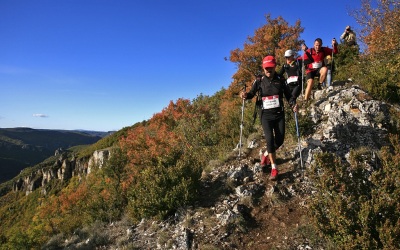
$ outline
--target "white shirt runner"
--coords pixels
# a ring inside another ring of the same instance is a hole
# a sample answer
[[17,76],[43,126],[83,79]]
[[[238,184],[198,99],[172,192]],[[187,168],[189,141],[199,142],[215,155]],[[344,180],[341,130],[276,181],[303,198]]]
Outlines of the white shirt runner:
[[289,78],[288,76],[287,82],[288,84],[293,83],[297,83],[298,79],[298,76],[290,76]]
[[274,96],[270,96],[262,97],[263,105],[263,109],[269,109],[276,108],[280,107],[279,96],[280,95],[272,95]]

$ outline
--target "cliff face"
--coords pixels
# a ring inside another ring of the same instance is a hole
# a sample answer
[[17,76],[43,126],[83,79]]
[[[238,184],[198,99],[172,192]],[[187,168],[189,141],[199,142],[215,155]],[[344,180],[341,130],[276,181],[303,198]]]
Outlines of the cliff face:
[[27,195],[38,188],[42,188],[42,191],[45,195],[46,191],[46,186],[51,180],[56,179],[63,181],[67,181],[74,176],[84,176],[90,173],[92,167],[97,166],[102,167],[105,162],[110,156],[110,149],[105,149],[103,150],[99,150],[94,152],[92,156],[88,159],[77,159],[76,157],[68,158],[67,154],[65,153],[58,154],[59,158],[49,167],[42,168],[38,170],[33,172],[27,176],[21,177],[16,180],[13,184],[13,191],[24,191]]

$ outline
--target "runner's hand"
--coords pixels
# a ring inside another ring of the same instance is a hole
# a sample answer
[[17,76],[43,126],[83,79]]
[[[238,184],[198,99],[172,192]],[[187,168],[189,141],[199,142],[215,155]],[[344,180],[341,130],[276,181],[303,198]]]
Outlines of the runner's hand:
[[334,47],[337,43],[337,42],[335,38],[333,38],[332,41],[332,47]]
[[292,112],[297,112],[297,106],[298,108],[297,104],[295,104],[292,109],[294,111]]

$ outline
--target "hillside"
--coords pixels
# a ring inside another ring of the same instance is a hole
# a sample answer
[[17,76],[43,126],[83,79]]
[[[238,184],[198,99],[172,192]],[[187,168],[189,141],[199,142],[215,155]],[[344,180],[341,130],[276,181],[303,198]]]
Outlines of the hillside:
[[[284,145],[277,153],[280,176],[277,182],[269,181],[267,173],[263,173],[260,164],[260,150],[265,150],[265,142],[260,130],[247,139],[241,158],[237,159],[238,153],[237,147],[225,161],[211,161],[203,173],[199,200],[192,206],[180,208],[175,214],[166,220],[160,221],[143,219],[138,224],[131,224],[126,220],[85,228],[74,237],[59,245],[57,238],[47,244],[45,249],[54,249],[61,246],[70,249],[79,249],[96,245],[98,249],[265,249],[336,249],[336,245],[321,237],[312,224],[311,207],[316,204],[314,200],[319,190],[316,181],[315,170],[323,171],[317,162],[320,153],[330,153],[342,159],[340,163],[347,166],[353,161],[352,156],[356,150],[365,161],[361,168],[371,176],[382,167],[376,154],[384,145],[388,145],[388,126],[391,122],[390,108],[387,104],[373,100],[357,86],[335,87],[315,92],[315,102],[300,116],[309,116],[314,122],[314,133],[301,137],[301,146],[304,169],[301,168],[297,140],[289,137]],[[372,151],[359,150],[367,145]],[[349,177],[354,184],[362,181]],[[394,111],[399,115],[400,110],[398,106]],[[358,237],[363,237],[361,232]]]
[[41,162],[47,158],[55,154],[55,151],[60,148],[65,149],[78,145],[83,145],[92,144],[96,142],[108,133],[102,132],[80,131],[54,130],[49,130],[25,128],[0,128],[0,183],[8,180],[14,177],[22,170],[27,167],[35,165]]
[[[297,139],[291,135],[292,123],[288,125],[289,134],[286,139],[284,146],[277,151],[280,176],[277,182],[270,181],[260,167],[259,152],[265,149],[265,143],[259,125],[255,132],[246,136],[241,158],[238,158],[238,148],[234,149],[224,160],[211,160],[203,169],[198,190],[198,199],[190,205],[179,207],[174,213],[161,220],[146,218],[133,222],[126,214],[118,220],[91,223],[74,230],[73,234],[56,234],[42,246],[42,249],[295,249],[335,249],[334,244],[321,236],[313,223],[318,220],[318,216],[312,213],[315,209],[317,197],[325,192],[319,183],[324,181],[322,177],[315,174],[328,171],[330,167],[321,161],[321,157],[328,157],[328,162],[332,163],[331,154],[339,159],[333,170],[340,176],[342,185],[354,182],[355,186],[350,188],[355,196],[358,191],[357,186],[385,170],[385,156],[379,153],[383,146],[390,146],[389,131],[394,118],[400,114],[399,108],[374,100],[357,86],[348,85],[331,87],[314,93],[315,99],[309,107],[301,109],[299,114],[301,123],[302,135],[300,144],[304,169],[301,168]],[[84,170],[91,165],[74,158],[63,157],[56,161],[61,164],[50,164],[52,171],[57,172],[57,168],[70,170],[69,179],[75,175],[83,176],[101,178],[96,172]],[[108,156],[104,150],[97,150],[88,161],[95,159],[106,168]],[[52,192],[46,183],[56,183],[50,177],[42,187],[36,185],[37,191],[31,189],[27,199],[36,197],[39,190],[46,190],[49,196]],[[26,185],[19,188],[25,192],[42,173],[51,177],[44,171],[39,171],[34,175],[25,180]],[[78,210],[85,198],[72,196],[68,199],[78,199],[73,204]],[[4,202],[13,196],[3,196],[1,205],[12,210],[15,205],[4,206]],[[307,132],[306,120],[311,120],[313,125],[312,133]],[[369,237],[369,231],[356,233],[357,238]],[[359,171],[350,165],[357,159],[361,163]],[[331,205],[331,209],[320,211],[325,213],[334,212],[336,208]],[[352,178],[360,171],[368,176]],[[345,180],[341,171],[349,171]],[[2,215],[2,221],[6,221],[8,212]],[[337,178],[333,172],[328,178]],[[367,191],[369,186],[364,186],[363,193]],[[400,243],[394,239],[392,246]],[[52,218],[57,219],[58,215],[52,214]],[[339,215],[327,214],[332,218]],[[378,244],[389,244],[384,241]],[[144,179],[142,185],[147,185]],[[288,121],[294,118],[289,116]],[[369,151],[364,150],[368,146]]]

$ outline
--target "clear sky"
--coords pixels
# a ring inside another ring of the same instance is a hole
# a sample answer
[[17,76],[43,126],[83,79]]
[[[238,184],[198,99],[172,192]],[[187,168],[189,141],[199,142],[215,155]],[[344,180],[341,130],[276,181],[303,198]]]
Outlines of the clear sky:
[[270,13],[273,19],[281,15],[292,26],[298,18],[305,29],[301,36],[310,48],[315,38],[321,37],[325,45],[330,47],[332,37],[339,38],[346,25],[352,25],[357,32],[358,25],[348,11],[360,8],[360,0],[313,1],[223,0],[0,0],[0,128],[27,127],[39,129],[79,129],[103,131],[117,130],[148,119],[179,98],[194,99],[200,94],[210,95],[229,86],[236,69],[234,64],[224,60],[234,48],[242,48],[248,36],[253,36],[255,30],[265,24],[265,15]]

